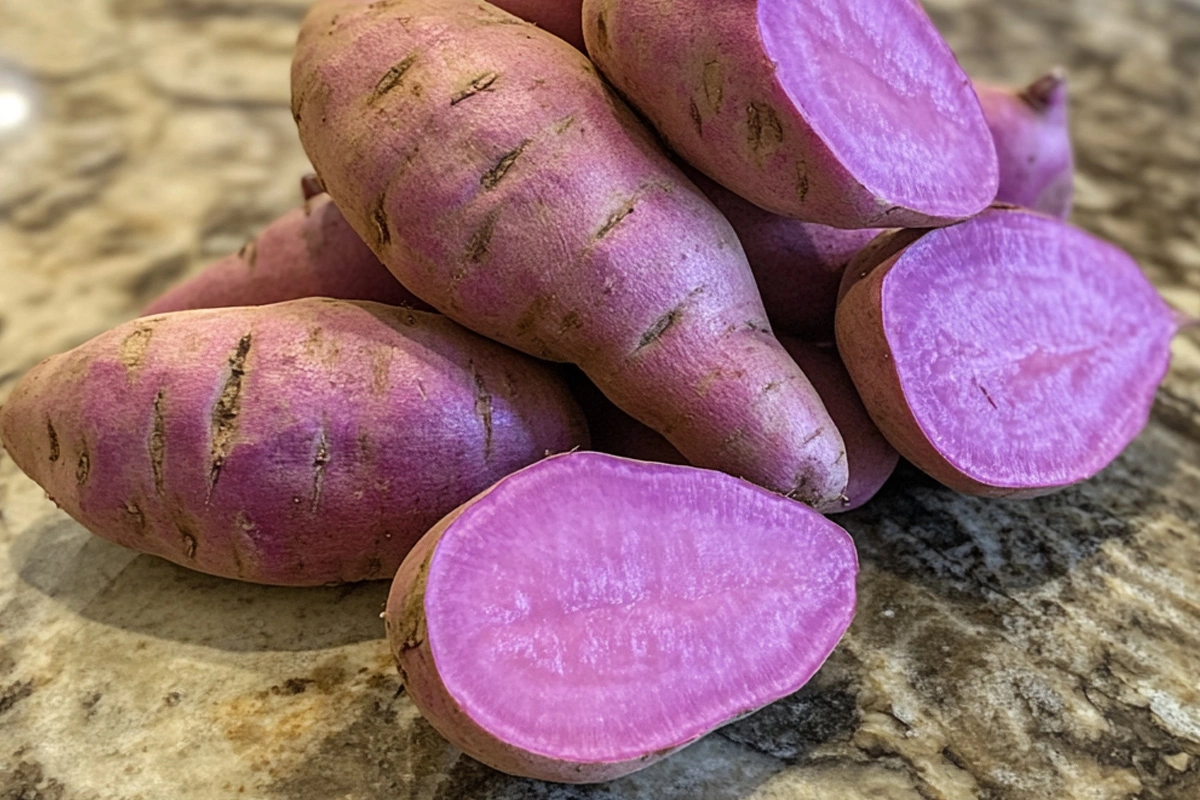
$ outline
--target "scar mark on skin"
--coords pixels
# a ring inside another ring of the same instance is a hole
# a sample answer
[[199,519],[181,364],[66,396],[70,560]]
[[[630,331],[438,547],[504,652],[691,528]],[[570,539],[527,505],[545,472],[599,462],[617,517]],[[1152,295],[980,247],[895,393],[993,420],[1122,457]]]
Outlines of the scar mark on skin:
[[241,405],[243,379],[245,375],[246,360],[252,344],[252,333],[247,333],[239,341],[234,352],[229,358],[230,372],[211,414],[210,423],[210,439],[211,443],[209,481],[207,503],[217,483],[237,432]]
[[505,176],[526,148],[530,141],[526,139],[519,146],[505,154],[494,167],[483,175],[480,182],[484,189],[489,190],[494,189]]
[[149,439],[148,446],[156,492],[161,497],[164,493],[165,422],[163,410],[164,402],[164,391],[160,389],[156,396],[154,403],[152,432]]
[[49,459],[50,462],[57,462],[61,455],[59,439],[56,431],[51,420],[47,419],[47,430],[49,441],[50,450]]
[[475,95],[483,91],[489,90],[499,77],[499,73],[493,72],[487,72],[473,79],[466,88],[454,94],[451,98],[450,105],[454,106]]
[[413,53],[406,57],[387,71],[377,83],[373,91],[370,102],[374,102],[399,86],[402,82],[405,75],[417,60],[417,54]]

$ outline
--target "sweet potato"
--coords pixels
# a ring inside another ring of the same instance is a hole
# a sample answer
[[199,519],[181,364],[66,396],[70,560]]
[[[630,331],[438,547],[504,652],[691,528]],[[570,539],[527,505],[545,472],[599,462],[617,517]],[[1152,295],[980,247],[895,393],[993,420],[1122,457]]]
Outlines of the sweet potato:
[[801,688],[828,657],[854,616],[857,561],[854,545],[846,532],[803,505],[717,472],[641,462],[584,452],[556,456],[511,475],[444,518],[419,543],[396,574],[385,615],[388,636],[410,698],[438,731],[467,754],[507,773],[575,783],[605,781],[649,765],[725,723]]
[[623,410],[662,433],[694,464],[723,470],[823,508],[836,507],[847,480],[842,441],[808,381],[772,335],[744,253],[727,221],[669,160],[650,133],[603,83],[585,57],[561,40],[488,4],[459,0],[318,0],[304,21],[293,66],[293,109],[305,149],[328,190],[350,222],[410,290],[463,325],[538,357],[575,363]]
[[[809,378],[822,400],[845,443],[848,467],[848,483],[842,503],[836,507],[826,509],[826,513],[849,511],[861,506],[876,494],[893,472],[900,457],[875,425],[861,401],[846,369],[833,346],[815,344],[780,335],[780,342]],[[686,459],[661,436],[617,409],[583,375],[568,375],[568,384],[587,418],[594,450],[629,458],[672,464],[687,464]]]
[[1055,70],[1019,90],[976,82],[975,87],[996,147],[1000,179],[997,201],[1019,205],[1064,219],[1069,216],[1073,197],[1073,155],[1068,126],[1067,86],[1065,71]]
[[585,49],[582,30],[582,0],[496,0],[494,5],[525,20],[535,24],[570,43],[581,51]]
[[911,0],[744,0],[584,0],[584,36],[589,55],[614,86],[653,123],[672,148],[698,169],[743,197],[772,212],[842,228],[921,227],[944,224],[982,211],[995,197],[998,183],[996,155],[979,103],[967,77],[919,4]]
[[[339,299],[366,300],[430,311],[429,307],[405,289],[354,232],[326,193],[307,196],[303,207],[291,211],[276,220],[238,252],[212,264],[192,278],[167,291],[144,310],[143,316],[182,310],[277,303],[300,298],[325,296]],[[306,196],[314,188],[305,186]]]
[[495,480],[548,454],[587,444],[585,423],[564,385],[546,366],[467,331],[442,316],[376,304],[310,299],[269,306],[179,312],[134,320],[41,364],[22,379],[0,413],[0,436],[10,455],[71,517],[107,540],[208,573],[268,584],[310,585],[391,577],[413,543],[438,519]]
[[1145,425],[1157,387],[1168,369],[1170,342],[1179,322],[1128,254],[1054,218],[1010,207],[997,207],[959,225],[931,231],[904,231],[882,235],[848,268],[846,290],[838,306],[836,325],[838,348],[872,418],[899,452],[931,476],[960,491],[989,496],[1033,497],[1088,478],[1112,461]]
[[878,229],[840,229],[783,216],[762,209],[697,172],[685,168],[688,175],[730,222],[745,251],[773,329],[778,333],[789,334],[808,341],[832,342],[834,337],[834,319],[840,282],[844,269],[857,253],[882,231]]

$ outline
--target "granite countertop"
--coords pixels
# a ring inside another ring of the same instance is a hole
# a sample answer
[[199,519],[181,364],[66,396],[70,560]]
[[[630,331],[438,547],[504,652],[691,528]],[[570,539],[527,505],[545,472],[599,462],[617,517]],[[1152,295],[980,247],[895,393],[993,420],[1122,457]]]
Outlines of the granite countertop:
[[[498,775],[447,746],[404,697],[377,619],[388,588],[384,582],[309,590],[258,587],[196,574],[90,537],[0,454],[0,799],[289,798],[776,800],[882,798],[1200,798],[1200,330],[1182,333],[1147,430],[1114,465],[1086,484],[1031,502],[962,498],[905,468],[869,507],[841,518],[856,539],[862,559],[859,615],[841,646],[810,686],[642,773],[601,787],[559,787]],[[36,97],[33,122],[22,132],[0,134],[0,399],[32,364],[126,319],[171,281],[232,250],[279,213],[299,203],[298,176],[308,169],[288,112],[288,63],[304,0],[0,0],[0,91],[18,81]],[[1195,0],[928,0],[926,4],[970,71],[980,77],[1020,83],[1058,62],[1069,67],[1079,166],[1077,223],[1132,251],[1170,302],[1200,316],[1200,3]]]

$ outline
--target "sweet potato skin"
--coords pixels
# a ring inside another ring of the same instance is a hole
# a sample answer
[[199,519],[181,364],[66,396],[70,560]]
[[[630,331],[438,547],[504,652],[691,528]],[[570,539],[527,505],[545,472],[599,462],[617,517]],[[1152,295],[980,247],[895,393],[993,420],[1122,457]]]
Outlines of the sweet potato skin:
[[745,251],[763,300],[768,318],[777,334],[789,334],[805,341],[832,342],[834,338],[834,320],[839,286],[846,264],[882,230],[878,229],[840,229],[778,215],[760,208],[694,170],[685,168],[685,172],[728,219]]
[[414,542],[441,516],[500,477],[547,454],[587,444],[586,424],[564,385],[543,365],[466,331],[442,316],[376,304],[310,299],[269,306],[179,312],[134,320],[37,366],[21,381],[0,413],[0,435],[10,455],[73,518],[107,540],[211,574],[268,584],[313,585],[390,577]]
[[728,223],[668,159],[650,133],[603,83],[587,59],[560,40],[487,4],[450,0],[322,0],[311,8],[302,29],[293,70],[293,109],[307,153],[339,207],[384,263],[418,296],[468,328],[541,358],[577,363],[616,405],[664,435],[695,464],[729,472],[822,508],[837,503],[846,481],[843,445],[812,387],[773,337],[744,255]]
[[582,27],[582,0],[497,0],[494,5],[540,27],[566,41],[581,51],[585,50]]
[[424,310],[432,310],[397,281],[352,229],[327,194],[320,193],[307,197],[303,206],[283,214],[238,252],[215,262],[190,279],[168,290],[145,309],[143,315],[194,309],[277,303],[307,297],[328,297],[347,300],[363,300]]

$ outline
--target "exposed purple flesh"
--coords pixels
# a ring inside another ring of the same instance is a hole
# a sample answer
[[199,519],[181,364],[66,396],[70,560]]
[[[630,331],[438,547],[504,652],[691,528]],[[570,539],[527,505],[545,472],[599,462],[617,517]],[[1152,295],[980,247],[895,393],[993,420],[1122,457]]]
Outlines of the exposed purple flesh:
[[758,25],[765,53],[776,65],[776,79],[818,137],[857,182],[892,205],[943,218],[962,217],[987,205],[995,196],[995,156],[990,140],[981,129],[980,106],[959,64],[917,3],[906,0],[807,0],[757,0]]
[[1145,425],[1156,389],[1166,372],[1177,320],[1132,259],[1120,249],[1049,217],[1013,208],[993,208],[969,222],[927,233],[848,289],[838,310],[838,343],[870,412],[900,453],[953,487],[985,494],[1033,495],[1088,478],[1110,463]]
[[[424,592],[425,638],[443,688],[468,720],[507,746],[564,764],[617,764],[631,760],[629,772],[731,720],[799,689],[826,659],[854,617],[857,558],[850,536],[809,508],[719,472],[631,461],[589,451],[556,456],[507,478],[466,506],[442,533],[429,560]],[[421,706],[422,682],[408,669],[410,691]],[[394,588],[388,616],[398,602]],[[487,762],[489,753],[470,753]]]

